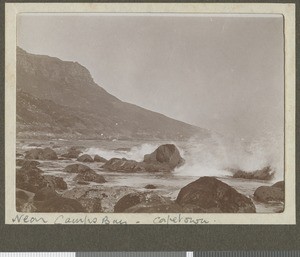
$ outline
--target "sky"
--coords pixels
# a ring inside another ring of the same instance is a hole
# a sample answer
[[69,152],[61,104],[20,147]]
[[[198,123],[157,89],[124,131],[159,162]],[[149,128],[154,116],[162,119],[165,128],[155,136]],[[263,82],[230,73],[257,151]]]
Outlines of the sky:
[[17,45],[30,53],[47,55],[70,61],[76,61],[88,68],[96,83],[112,94],[120,99],[197,126],[210,129],[225,135],[248,139],[263,136],[267,133],[283,133],[284,105],[284,63],[283,20],[282,15],[190,15],[186,14],[154,15],[72,14],[22,14],[18,16],[17,31]]

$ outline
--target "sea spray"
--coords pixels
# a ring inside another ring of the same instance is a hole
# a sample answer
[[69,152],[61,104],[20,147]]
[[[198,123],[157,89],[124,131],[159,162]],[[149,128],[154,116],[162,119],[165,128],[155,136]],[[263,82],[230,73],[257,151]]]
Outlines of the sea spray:
[[275,135],[270,133],[263,137],[257,138],[251,141],[237,138],[228,138],[218,134],[212,134],[210,138],[202,139],[192,138],[182,146],[180,148],[186,161],[184,165],[175,170],[175,175],[188,176],[230,176],[233,174],[228,170],[237,169],[249,172],[261,169],[270,165],[275,172],[274,180],[282,180],[284,175],[283,156],[283,139],[281,135]]

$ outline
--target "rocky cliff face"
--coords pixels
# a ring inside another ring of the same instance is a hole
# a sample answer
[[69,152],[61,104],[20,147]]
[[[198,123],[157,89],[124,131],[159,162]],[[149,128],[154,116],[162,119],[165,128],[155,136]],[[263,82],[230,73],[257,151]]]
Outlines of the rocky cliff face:
[[188,138],[196,134],[205,137],[210,136],[208,131],[167,117],[158,113],[153,112],[131,104],[123,102],[107,92],[101,87],[95,83],[89,71],[77,62],[69,62],[47,56],[30,54],[19,48],[17,50],[17,131],[20,137],[24,136],[31,137],[35,135],[55,137],[57,136],[70,137],[93,138],[129,138],[152,139],[183,139]]

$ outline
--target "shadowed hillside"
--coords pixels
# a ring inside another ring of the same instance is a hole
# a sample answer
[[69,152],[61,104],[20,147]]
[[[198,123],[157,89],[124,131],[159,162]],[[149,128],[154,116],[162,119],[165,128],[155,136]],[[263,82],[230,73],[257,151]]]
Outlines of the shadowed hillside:
[[45,137],[86,138],[97,138],[110,139],[115,138],[132,139],[172,139],[176,140],[185,139],[197,134],[198,136],[205,137],[209,135],[209,131],[167,117],[161,114],[144,109],[135,105],[123,102],[106,91],[94,82],[89,71],[77,62],[63,61],[57,58],[47,56],[30,54],[19,48],[17,52],[17,131],[19,137]]

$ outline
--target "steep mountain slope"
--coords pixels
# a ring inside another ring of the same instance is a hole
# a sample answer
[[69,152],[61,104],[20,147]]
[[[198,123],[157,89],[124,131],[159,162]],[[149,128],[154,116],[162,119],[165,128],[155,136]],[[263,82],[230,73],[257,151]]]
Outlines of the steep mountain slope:
[[167,117],[161,114],[153,112],[137,106],[122,101],[107,92],[95,83],[88,70],[84,67],[76,62],[69,62],[63,61],[57,58],[47,56],[30,54],[19,48],[17,50],[17,131],[20,136],[33,136],[42,135],[70,137],[95,138],[132,138],[155,139],[183,139],[188,138],[196,134],[205,137],[209,135],[208,131]]

